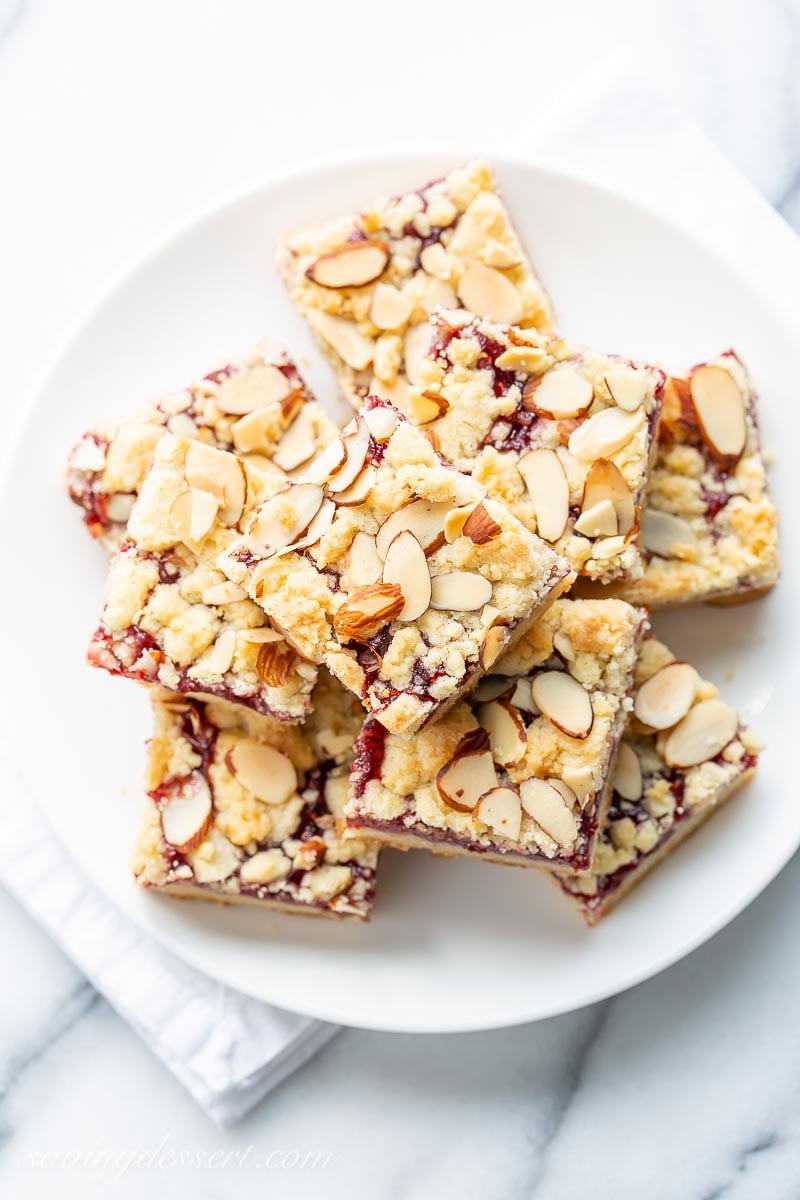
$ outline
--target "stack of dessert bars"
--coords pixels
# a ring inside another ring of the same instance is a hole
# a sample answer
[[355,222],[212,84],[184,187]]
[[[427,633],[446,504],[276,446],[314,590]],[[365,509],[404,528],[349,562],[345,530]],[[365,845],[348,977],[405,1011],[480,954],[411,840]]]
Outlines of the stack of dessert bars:
[[771,588],[778,575],[776,519],[759,444],[755,395],[743,363],[731,349],[689,369],[663,367],[570,344],[554,330],[552,309],[485,164],[471,163],[426,186],[284,239],[277,252],[280,274],[356,412],[341,431],[315,401],[287,353],[271,343],[152,403],[127,422],[88,431],[70,455],[67,483],[90,531],[111,554],[105,604],[88,652],[90,664],[149,686],[153,708],[145,818],[133,861],[137,882],[160,891],[317,915],[366,919],[373,905],[380,847],[413,848],[548,871],[592,925],[754,772],[760,743],[711,683],[651,635],[647,610],[665,605],[746,600]]

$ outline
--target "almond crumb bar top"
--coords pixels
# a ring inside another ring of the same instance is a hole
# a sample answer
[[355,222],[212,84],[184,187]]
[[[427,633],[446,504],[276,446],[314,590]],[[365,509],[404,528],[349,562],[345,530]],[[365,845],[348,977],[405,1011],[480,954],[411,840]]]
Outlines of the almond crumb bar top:
[[648,483],[640,537],[647,558],[643,578],[626,585],[619,593],[631,602],[655,607],[728,597],[746,599],[769,590],[778,579],[777,513],[770,497],[764,460],[760,450],[755,393],[743,363],[732,350],[696,367],[687,374],[669,379],[659,432],[656,462]]
[[294,471],[335,436],[337,428],[310,394],[291,359],[279,348],[265,339],[244,360],[224,365],[184,390],[164,394],[131,419],[114,426],[99,426],[85,433],[68,457],[67,482],[70,496],[82,509],[89,532],[112,550],[119,544],[155,447],[165,428],[176,435],[199,439],[208,445],[257,458],[265,456],[286,472]]
[[392,733],[412,733],[451,704],[573,579],[567,563],[525,529],[503,506],[485,499],[482,486],[443,463],[426,438],[389,403],[370,396],[351,423],[310,468],[303,481],[288,485],[254,512],[242,536],[217,561],[230,580],[244,588],[308,660],[326,665]]
[[761,745],[751,730],[742,725],[734,708],[719,699],[716,687],[701,679],[694,667],[679,661],[656,639],[648,639],[643,645],[636,668],[636,692],[633,718],[621,745],[613,783],[613,797],[590,874],[559,877],[562,888],[576,902],[589,926],[596,923],[653,868],[674,850],[754,774]]
[[129,678],[184,693],[215,695],[286,721],[300,721],[307,712],[318,668],[300,657],[280,633],[273,629],[260,609],[214,565],[217,555],[236,538],[253,506],[284,484],[281,471],[263,469],[194,440],[164,434],[156,447],[153,464],[145,478],[129,521],[128,534],[111,564],[101,621],[89,648],[90,664]]
[[316,916],[368,919],[374,894],[378,849],[356,840],[343,841],[336,828],[347,786],[347,766],[355,732],[361,723],[359,705],[328,677],[315,694],[315,715],[303,732],[219,701],[199,702],[160,693],[153,701],[155,732],[150,745],[146,813],[133,861],[134,878],[143,886],[182,897],[255,904],[265,908]]
[[549,328],[553,320],[549,302],[534,274],[497,191],[489,167],[475,161],[416,191],[379,201],[355,215],[288,235],[279,246],[278,265],[291,296],[311,327],[346,393],[357,403],[368,393],[376,393],[402,406],[408,382],[415,382],[417,361],[429,337],[428,315],[435,306],[456,307],[459,303],[478,314],[526,327]]
[[419,368],[417,386],[411,389],[408,407],[411,419],[422,425],[444,457],[482,484],[490,497],[505,502],[522,522],[554,546],[582,576],[606,581],[641,574],[642,558],[638,543],[639,513],[649,467],[655,448],[654,435],[663,396],[664,374],[659,368],[577,348],[556,337],[545,337],[457,311],[439,311],[432,315],[433,337]]
[[388,734],[376,720],[368,720],[358,740],[346,816],[350,831],[403,849],[422,848],[443,854],[477,855],[494,862],[543,867],[558,871],[587,871],[610,795],[610,773],[619,740],[629,715],[637,648],[646,627],[645,614],[622,601],[556,601],[472,693],[433,727],[409,741]]

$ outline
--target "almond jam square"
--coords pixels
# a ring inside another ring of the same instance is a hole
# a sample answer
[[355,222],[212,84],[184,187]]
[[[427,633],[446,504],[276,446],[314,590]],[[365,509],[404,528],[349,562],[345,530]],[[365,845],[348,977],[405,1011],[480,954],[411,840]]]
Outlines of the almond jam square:
[[302,731],[221,701],[200,702],[162,692],[153,699],[155,731],[149,746],[146,813],[133,861],[134,878],[143,886],[180,897],[253,904],[269,909],[315,916],[368,919],[373,901],[378,852],[375,847],[339,836],[353,738],[362,721],[359,704],[327,676],[315,692],[315,715]]
[[526,327],[545,329],[552,325],[551,306],[529,263],[487,166],[474,161],[415,191],[377,202],[355,214],[286,236],[279,247],[278,266],[292,298],[314,332],[343,389],[357,404],[367,393],[376,393],[403,408],[409,382],[416,382],[417,361],[430,336],[428,317],[434,306],[455,307],[460,304],[478,314]]
[[257,460],[262,455],[287,473],[299,467],[336,435],[337,429],[311,395],[290,358],[283,350],[267,340],[260,342],[245,359],[222,366],[185,389],[160,396],[132,418],[115,426],[99,426],[85,433],[68,457],[67,483],[70,496],[82,509],[88,531],[113,551],[119,544],[157,443],[164,430]]
[[732,707],[718,698],[717,688],[702,679],[690,664],[679,661],[656,639],[648,639],[643,645],[636,668],[633,718],[621,744],[613,781],[613,797],[590,873],[558,878],[563,890],[576,902],[589,926],[595,924],[615,906],[635,885],[719,809],[731,795],[754,775],[761,745]]
[[527,527],[551,544],[581,576],[603,581],[634,577],[642,572],[642,556],[638,543],[639,514],[650,464],[655,449],[654,434],[662,401],[664,374],[658,368],[572,346],[559,338],[542,336],[458,311],[433,313],[433,337],[409,397],[409,413],[430,435],[443,456],[482,484],[490,497],[505,502]]
[[532,534],[502,505],[485,498],[483,487],[444,463],[425,436],[388,403],[371,396],[343,432],[313,464],[302,481],[288,485],[254,511],[241,537],[216,560],[231,581],[245,589],[306,659],[325,665],[394,733],[413,733],[453,704],[573,579],[567,562]]
[[163,434],[130,517],[127,535],[111,563],[103,612],[89,649],[89,662],[112,673],[181,693],[215,696],[245,705],[280,720],[297,722],[306,715],[318,668],[303,659],[268,622],[263,611],[215,566],[215,558],[236,539],[255,505],[283,485],[283,472],[262,468],[194,440]]
[[358,740],[346,813],[349,831],[402,849],[421,848],[448,855],[474,855],[493,862],[575,872],[588,870],[608,803],[613,762],[630,710],[637,650],[647,624],[644,613],[623,602],[560,599],[549,609],[478,685],[474,692],[433,727],[408,740],[388,734],[376,720],[368,720]]

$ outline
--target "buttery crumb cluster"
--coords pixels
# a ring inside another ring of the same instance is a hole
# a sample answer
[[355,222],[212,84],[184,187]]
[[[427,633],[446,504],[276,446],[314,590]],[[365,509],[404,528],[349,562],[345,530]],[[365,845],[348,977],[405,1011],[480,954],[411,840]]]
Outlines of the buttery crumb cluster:
[[379,850],[384,844],[547,871],[592,926],[754,774],[761,745],[715,688],[650,634],[648,609],[688,602],[749,599],[778,580],[777,523],[759,440],[756,394],[743,363],[732,350],[682,372],[565,342],[488,167],[472,162],[432,182],[281,239],[278,270],[356,413],[341,431],[315,401],[288,353],[270,341],[115,425],[97,425],[69,454],[66,484],[90,531],[111,553],[105,603],[87,655],[92,665],[149,687],[153,711],[145,817],[132,865],[138,884],[179,897],[248,904],[281,912],[366,920],[373,909]]

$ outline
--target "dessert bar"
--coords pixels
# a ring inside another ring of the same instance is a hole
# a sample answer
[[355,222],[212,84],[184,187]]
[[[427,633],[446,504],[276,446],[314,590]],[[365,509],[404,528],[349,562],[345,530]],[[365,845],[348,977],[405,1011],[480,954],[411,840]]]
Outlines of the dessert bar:
[[642,555],[638,544],[639,514],[649,467],[655,448],[655,432],[663,393],[664,375],[659,368],[578,348],[554,337],[545,337],[459,311],[438,311],[432,315],[433,338],[420,364],[417,386],[411,389],[408,412],[423,427],[443,456],[482,484],[490,497],[504,501],[522,522],[562,553],[581,576],[603,581],[636,577],[642,571]]
[[346,813],[349,830],[401,849],[422,848],[443,854],[476,855],[495,862],[571,871],[587,871],[610,795],[610,777],[616,750],[629,715],[638,645],[646,627],[645,613],[619,600],[594,601],[559,599],[480,682],[474,692],[432,727],[410,740],[390,735],[374,718],[367,721],[358,740]]
[[155,730],[149,749],[146,814],[133,861],[134,876],[142,886],[181,897],[253,904],[269,909],[316,916],[368,919],[373,900],[378,849],[357,840],[343,840],[336,827],[347,785],[348,760],[361,717],[359,704],[327,676],[315,692],[315,713],[308,727],[301,731],[220,701],[194,701],[159,691],[153,699]]
[[325,665],[394,733],[412,733],[451,704],[573,579],[566,561],[530,532],[502,505],[485,499],[482,486],[443,463],[425,436],[387,402],[370,396],[340,437],[314,461],[302,481],[289,484],[254,511],[242,536],[216,561],[231,581],[247,590],[305,658]]
[[338,429],[311,396],[290,357],[271,343],[263,340],[245,360],[226,364],[187,388],[161,396],[134,417],[115,426],[100,426],[84,434],[69,456],[66,477],[70,496],[83,510],[85,523],[91,534],[113,550],[121,540],[137,494],[150,463],[155,445],[165,430],[181,436],[198,439],[211,446],[253,457],[265,456],[287,473],[294,471],[334,437]]
[[588,924],[593,925],[662,860],[720,808],[728,798],[754,774],[761,745],[752,732],[741,724],[735,709],[718,698],[717,688],[702,679],[692,665],[678,660],[656,639],[646,640],[637,663],[634,714],[620,748],[613,783],[613,799],[589,875],[560,877],[558,882],[579,907]]
[[268,623],[263,611],[215,566],[216,556],[237,537],[240,528],[257,502],[283,486],[284,474],[275,468],[257,467],[227,452],[215,450],[198,441],[164,433],[156,447],[152,467],[144,479],[128,525],[128,533],[111,563],[102,618],[89,648],[89,663],[118,675],[184,693],[215,696],[249,706],[259,712],[285,721],[300,721],[307,712],[317,671]]
[[379,201],[354,215],[287,235],[279,247],[278,266],[292,298],[308,322],[345,391],[355,402],[373,392],[402,406],[408,382],[415,383],[418,360],[430,336],[427,317],[435,306],[455,307],[460,304],[478,314],[525,327],[549,328],[553,320],[549,302],[532,270],[487,167],[474,161],[415,191]]

